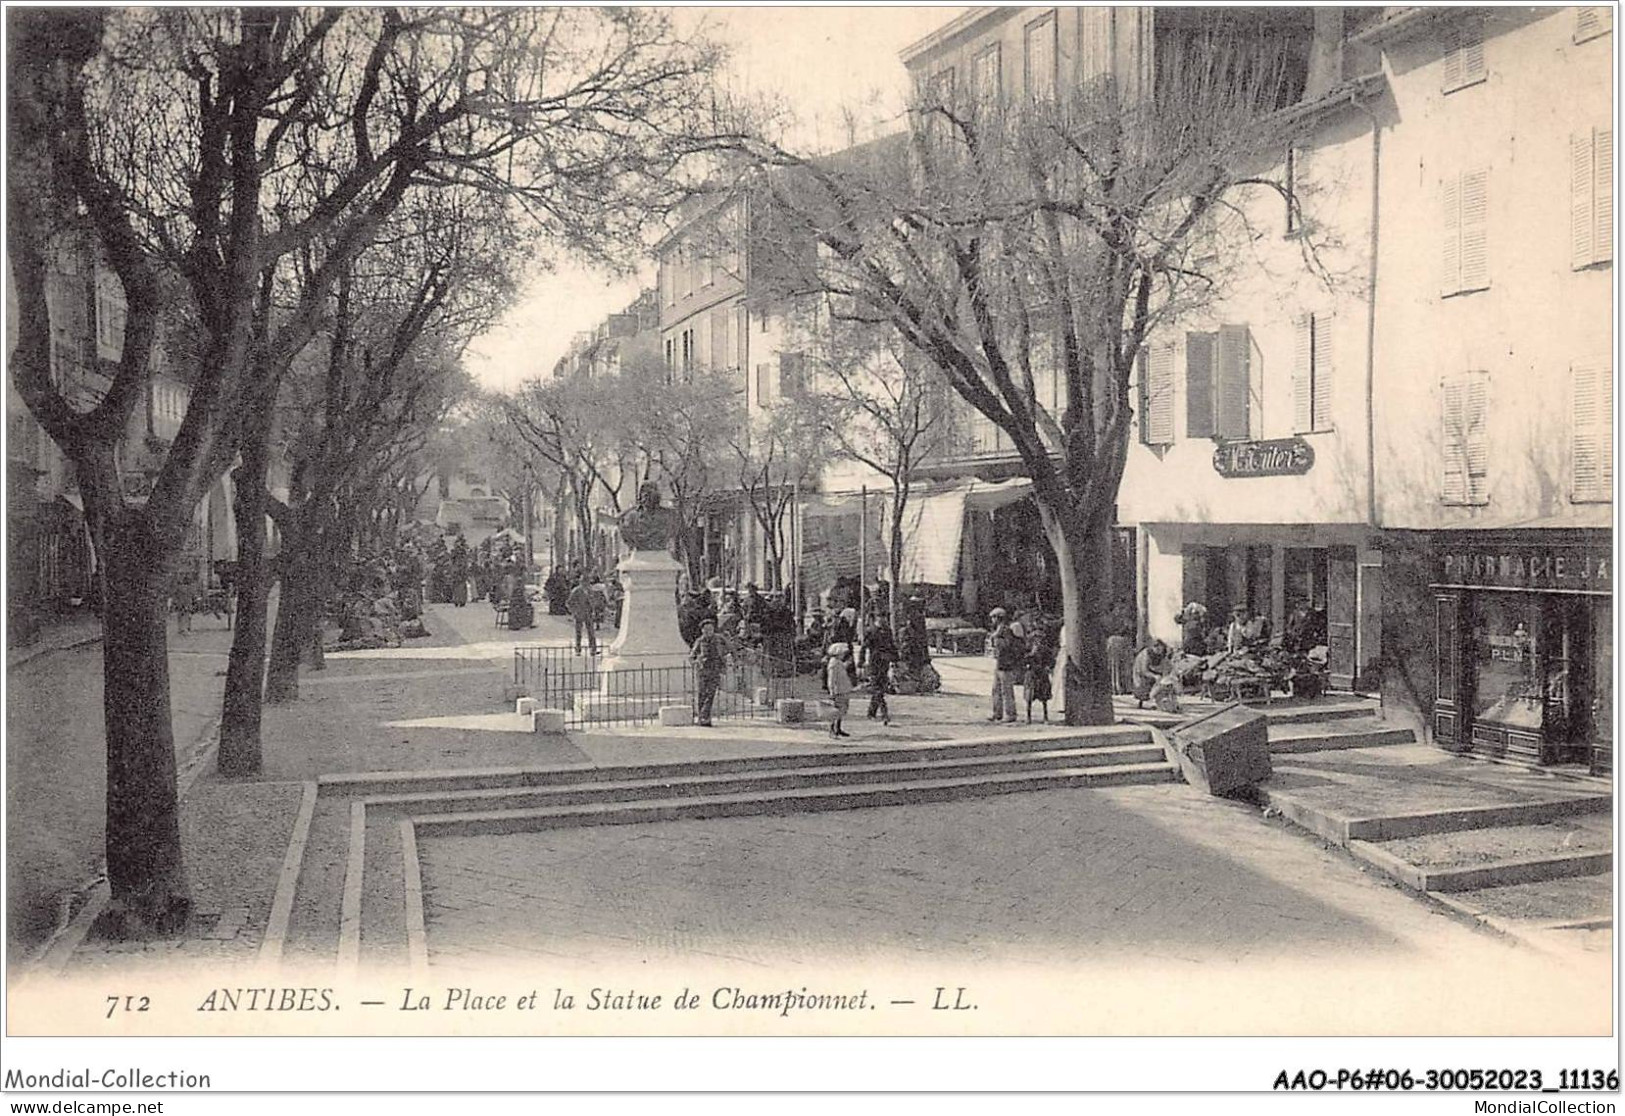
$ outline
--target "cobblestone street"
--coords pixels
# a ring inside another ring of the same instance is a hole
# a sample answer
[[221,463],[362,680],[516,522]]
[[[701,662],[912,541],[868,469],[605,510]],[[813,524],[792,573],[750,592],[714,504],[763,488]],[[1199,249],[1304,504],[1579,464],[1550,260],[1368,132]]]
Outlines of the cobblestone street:
[[[1248,807],[1211,799],[1179,785],[1040,794],[800,816],[684,822],[499,837],[436,838],[422,845],[429,955],[438,977],[491,965],[624,973],[709,967],[765,979],[803,980],[835,968],[878,973],[938,966],[959,974],[996,970],[1042,984],[1070,972],[1097,973],[1152,989],[1165,981],[1196,982],[1166,1005],[1130,1000],[1127,1020],[1155,1011],[1154,1026],[1260,1029],[1306,1010],[1331,1031],[1356,1018],[1379,1033],[1400,1027],[1475,1029],[1503,1009],[1509,990],[1539,988],[1540,1002],[1566,1020],[1608,1018],[1608,958],[1572,972],[1455,921],[1289,829],[1262,822]],[[1298,974],[1290,981],[1265,981],[1216,1023],[1207,1017],[1207,990],[1284,969]],[[1066,1026],[1114,1030],[1123,1020],[1089,1016]],[[1491,991],[1481,987],[1485,964],[1506,978]],[[1571,985],[1576,999],[1559,1001],[1551,989]]]

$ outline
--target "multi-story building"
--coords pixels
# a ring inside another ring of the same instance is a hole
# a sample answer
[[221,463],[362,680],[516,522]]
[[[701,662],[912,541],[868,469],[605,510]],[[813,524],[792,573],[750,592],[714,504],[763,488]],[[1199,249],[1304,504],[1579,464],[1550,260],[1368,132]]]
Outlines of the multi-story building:
[[1390,103],[1383,122],[1378,190],[1379,263],[1371,297],[1374,326],[1369,398],[1374,434],[1374,520],[1383,530],[1384,694],[1394,708],[1411,711],[1439,743],[1534,761],[1607,759],[1612,710],[1613,264],[1612,8],[1393,8],[1356,37],[1381,50]]
[[[90,599],[95,559],[71,462],[42,430],[12,384],[8,383],[8,606],[13,610],[37,610]],[[72,405],[87,410],[109,389],[113,369],[122,357],[126,303],[120,282],[90,244],[81,238],[62,238],[47,278],[47,303],[51,326],[51,378]],[[126,499],[144,499],[184,418],[190,393],[187,372],[170,359],[184,325],[167,316],[160,320],[148,378],[114,454]],[[214,575],[214,562],[236,559],[236,533],[230,478],[219,478],[200,503],[182,551],[179,574],[207,584]],[[7,282],[8,357],[16,346],[14,290]]]

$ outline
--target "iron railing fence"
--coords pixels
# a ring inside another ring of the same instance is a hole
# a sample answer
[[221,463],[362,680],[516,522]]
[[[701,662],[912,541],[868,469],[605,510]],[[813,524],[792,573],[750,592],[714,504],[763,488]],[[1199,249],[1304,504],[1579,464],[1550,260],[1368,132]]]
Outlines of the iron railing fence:
[[[521,646],[514,649],[513,685],[535,700],[538,707],[564,710],[567,727],[598,726],[647,722],[657,718],[660,705],[698,705],[698,682],[694,668],[688,664],[603,670],[604,655],[576,654],[569,647]],[[789,697],[816,697],[817,679],[796,676],[792,665],[751,647],[730,652],[712,705],[712,720],[773,719],[777,700]]]

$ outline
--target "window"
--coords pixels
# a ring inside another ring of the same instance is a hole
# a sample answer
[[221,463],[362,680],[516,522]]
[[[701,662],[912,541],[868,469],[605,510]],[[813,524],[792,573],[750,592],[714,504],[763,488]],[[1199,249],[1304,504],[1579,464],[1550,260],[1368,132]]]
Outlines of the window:
[[1141,441],[1148,445],[1170,445],[1174,440],[1174,346],[1170,344],[1150,345],[1141,352],[1139,364],[1140,388]]
[[1571,134],[1571,267],[1577,269],[1611,261],[1613,232],[1612,176],[1613,162],[1611,126]]
[[1612,361],[1605,357],[1574,363],[1572,370],[1572,499],[1576,502],[1609,502],[1612,498],[1613,435],[1612,397],[1613,393]]
[[1331,397],[1333,374],[1331,355],[1332,318],[1328,315],[1306,314],[1294,319],[1294,357],[1292,369],[1293,409],[1293,433],[1326,432],[1332,430],[1331,413]]
[[692,295],[694,287],[694,264],[692,248],[685,244],[678,248],[679,284],[679,296],[685,298]]
[[781,397],[792,397],[800,394],[804,386],[804,361],[802,352],[782,352],[778,354],[779,364],[779,392]]
[[1485,289],[1489,286],[1487,267],[1487,169],[1464,172],[1444,181],[1442,190],[1443,266],[1441,294],[1445,296]]
[[699,274],[699,286],[704,287],[711,286],[715,280],[715,260],[708,244],[700,254],[698,262]]
[[1449,93],[1482,82],[1487,78],[1484,48],[1484,25],[1482,16],[1465,16],[1447,27],[1444,34],[1443,83],[1442,92]]
[[660,287],[664,306],[675,305],[675,279],[673,273],[674,261],[673,257],[669,256],[660,264]]
[[1447,377],[1442,384],[1442,430],[1443,470],[1441,500],[1446,504],[1479,505],[1488,503],[1487,478],[1488,374],[1482,371],[1471,371]]
[[1027,25],[1025,37],[1026,71],[1026,92],[1029,97],[1036,100],[1048,100],[1054,98],[1057,78],[1057,27],[1055,13],[1051,11]]
[[1250,436],[1251,398],[1250,363],[1251,340],[1249,327],[1245,325],[1224,325],[1217,333],[1214,385],[1214,433],[1218,438],[1245,439]]
[[756,397],[758,405],[764,407],[769,403],[769,396],[771,377],[771,364],[763,362],[756,365]]
[[1206,332],[1186,334],[1187,436],[1193,438],[1211,438],[1215,433],[1213,384],[1215,351],[1217,344],[1217,333]]
[[1287,149],[1283,179],[1285,189],[1286,235],[1291,236],[1303,233],[1308,226],[1305,204],[1308,191],[1310,164],[1308,149],[1292,146]]
[[997,106],[1002,99],[1001,60],[1000,44],[993,43],[978,53],[973,60],[973,90],[979,107],[988,108]]
[[96,331],[98,356],[108,360],[117,361],[122,357],[127,307],[121,284],[114,275],[98,270],[96,277]]
[[1608,33],[1612,30],[1613,10],[1611,6],[1583,6],[1575,8],[1575,23],[1573,37],[1574,43],[1582,43]]
[[731,321],[733,314],[732,307],[722,306],[713,310],[711,316],[711,366],[720,369],[737,367],[734,348],[731,338]]
[[672,338],[667,338],[664,343],[664,350],[666,368],[668,373],[667,382],[669,383],[671,379],[669,373],[676,368],[675,355],[676,340]]
[[691,328],[681,331],[681,369],[684,381],[690,381],[696,358],[696,351],[694,330]]

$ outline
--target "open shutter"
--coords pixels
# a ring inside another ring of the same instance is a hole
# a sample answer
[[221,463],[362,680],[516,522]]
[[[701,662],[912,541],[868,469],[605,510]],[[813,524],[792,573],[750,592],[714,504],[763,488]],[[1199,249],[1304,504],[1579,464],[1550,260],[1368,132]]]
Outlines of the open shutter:
[[1573,268],[1583,268],[1594,262],[1595,212],[1593,197],[1595,185],[1593,132],[1587,131],[1571,135],[1570,150],[1571,184],[1571,264]]
[[1186,337],[1187,425],[1187,436],[1193,438],[1211,438],[1214,433],[1214,407],[1213,392],[1215,333],[1188,333]]
[[1478,504],[1486,503],[1488,495],[1487,472],[1488,438],[1488,377],[1481,373],[1468,373],[1464,396],[1465,424],[1466,502]]
[[1593,153],[1595,228],[1593,246],[1593,259],[1598,262],[1612,261],[1613,221],[1613,176],[1612,127],[1596,129]]
[[1174,442],[1174,375],[1175,351],[1172,343],[1153,346],[1150,351],[1149,365],[1151,388],[1150,405],[1151,427],[1151,439],[1155,444],[1166,445]]
[[1445,503],[1460,504],[1465,502],[1467,489],[1465,439],[1465,384],[1462,377],[1448,377],[1442,384],[1442,465],[1441,498]]
[[1334,379],[1334,371],[1332,355],[1332,328],[1333,318],[1329,315],[1317,315],[1312,318],[1312,429],[1318,431],[1328,431],[1332,429],[1332,394]]
[[1293,433],[1304,433],[1314,429],[1312,403],[1313,378],[1312,374],[1313,344],[1313,318],[1309,315],[1300,315],[1293,319],[1294,350],[1291,373],[1292,383]]
[[1582,6],[1575,8],[1575,24],[1573,38],[1574,43],[1581,43],[1606,33],[1612,29],[1613,13],[1611,6]]
[[1607,501],[1612,499],[1612,364],[1604,359],[1576,363],[1572,370],[1572,435],[1573,499],[1577,501]]
[[1488,222],[1487,169],[1464,173],[1461,182],[1461,291],[1485,290],[1489,285],[1487,262],[1487,228]]
[[1215,378],[1215,434],[1221,438],[1244,439],[1250,435],[1250,335],[1247,325],[1224,325],[1218,332],[1217,374]]
[[1441,202],[1442,251],[1441,293],[1448,295],[1462,291],[1461,276],[1461,194],[1459,177],[1453,176],[1443,182]]

